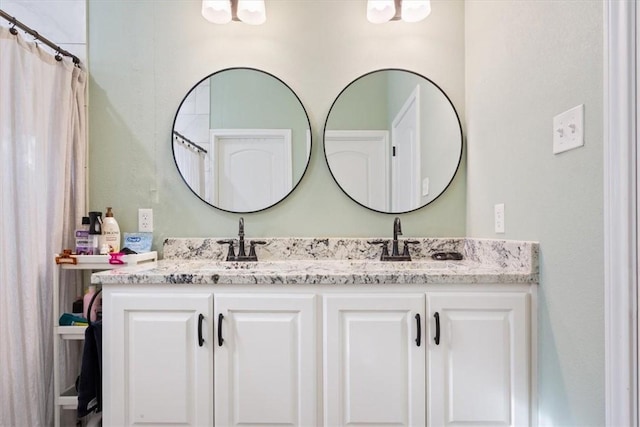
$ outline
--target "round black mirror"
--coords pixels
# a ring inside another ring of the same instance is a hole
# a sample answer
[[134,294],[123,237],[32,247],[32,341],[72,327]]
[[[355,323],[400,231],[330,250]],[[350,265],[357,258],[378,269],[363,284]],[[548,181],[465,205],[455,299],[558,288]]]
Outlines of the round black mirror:
[[174,159],[182,178],[194,194],[207,203],[221,210],[238,213],[255,212],[269,208],[287,197],[299,183],[308,166],[311,149],[311,131],[309,118],[299,98],[283,81],[266,72],[249,68],[232,68],[216,72],[199,81],[186,95],[179,107],[174,120],[172,135],[172,143]]
[[329,112],[324,128],[324,149],[327,162],[334,180],[349,197],[364,207],[380,212],[397,214],[416,210],[432,202],[445,191],[452,181],[459,167],[463,149],[462,129],[458,115],[448,96],[431,80],[414,72],[396,69],[383,69],[366,74],[353,81],[338,95]]

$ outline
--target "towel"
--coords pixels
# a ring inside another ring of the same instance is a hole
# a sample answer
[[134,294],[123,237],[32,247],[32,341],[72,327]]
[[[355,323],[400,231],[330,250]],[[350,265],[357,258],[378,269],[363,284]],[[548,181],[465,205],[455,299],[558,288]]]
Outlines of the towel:
[[102,321],[98,321],[90,324],[85,331],[85,337],[82,361],[81,371],[76,384],[76,388],[78,392],[78,417],[81,418],[93,412],[101,412],[102,406]]

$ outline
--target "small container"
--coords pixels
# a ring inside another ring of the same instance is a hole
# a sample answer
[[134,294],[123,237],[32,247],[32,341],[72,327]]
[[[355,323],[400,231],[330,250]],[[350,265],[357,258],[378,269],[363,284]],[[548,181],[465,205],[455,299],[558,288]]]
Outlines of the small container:
[[100,248],[102,241],[102,212],[94,211],[89,212],[90,221],[88,235],[89,233],[90,244],[92,248],[92,254],[96,255],[100,253]]
[[82,217],[82,224],[79,228],[75,230],[75,240],[76,244],[75,253],[79,255],[90,255],[94,254],[93,243],[93,238],[89,234],[89,224],[90,222],[89,217]]

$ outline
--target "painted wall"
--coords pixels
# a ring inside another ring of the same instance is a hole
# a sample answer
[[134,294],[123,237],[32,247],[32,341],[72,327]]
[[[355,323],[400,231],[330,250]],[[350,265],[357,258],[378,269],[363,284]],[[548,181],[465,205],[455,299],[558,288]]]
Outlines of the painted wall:
[[[470,236],[479,237],[536,240],[541,244],[541,276],[538,317],[539,413],[541,426],[604,426],[603,229],[603,3],[599,1],[505,1],[473,0],[466,2],[466,120],[468,139],[467,231]],[[554,116],[579,104],[585,104],[585,147],[559,154],[552,154],[552,120]],[[505,203],[505,234],[494,234],[493,210],[496,203]]]
[[[92,210],[102,210],[111,205],[124,232],[137,229],[137,208],[144,207],[154,208],[155,242],[157,248],[163,238],[171,236],[232,236],[236,234],[239,215],[219,211],[198,200],[184,184],[173,162],[170,137],[173,118],[181,100],[194,84],[214,71],[239,66],[262,69],[280,78],[297,93],[310,116],[313,141],[310,165],[300,184],[284,202],[266,211],[244,215],[247,236],[391,236],[393,216],[372,212],[351,201],[335,184],[326,165],[321,142],[325,118],[334,99],[345,86],[359,76],[376,69],[396,67],[408,69],[427,76],[439,84],[451,97],[459,112],[464,115],[464,4],[460,1],[433,1],[431,17],[421,23],[374,25],[366,21],[366,0],[339,1],[283,0],[267,2],[267,23],[260,26],[233,23],[221,26],[208,23],[200,14],[201,0],[137,1],[133,2],[90,0],[88,6],[90,81],[90,206]],[[465,175],[464,164],[447,194],[422,210],[402,215],[403,230],[407,236],[461,236],[465,234]]]

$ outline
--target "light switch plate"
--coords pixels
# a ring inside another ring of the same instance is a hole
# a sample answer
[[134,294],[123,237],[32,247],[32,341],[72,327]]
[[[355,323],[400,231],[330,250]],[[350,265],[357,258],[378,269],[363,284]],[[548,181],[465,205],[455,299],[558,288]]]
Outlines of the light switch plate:
[[584,145],[584,103],[554,117],[553,122],[553,153],[556,154],[576,148],[580,147]]
[[505,216],[504,203],[500,204],[496,204],[494,207],[494,228],[496,233],[505,233]]

